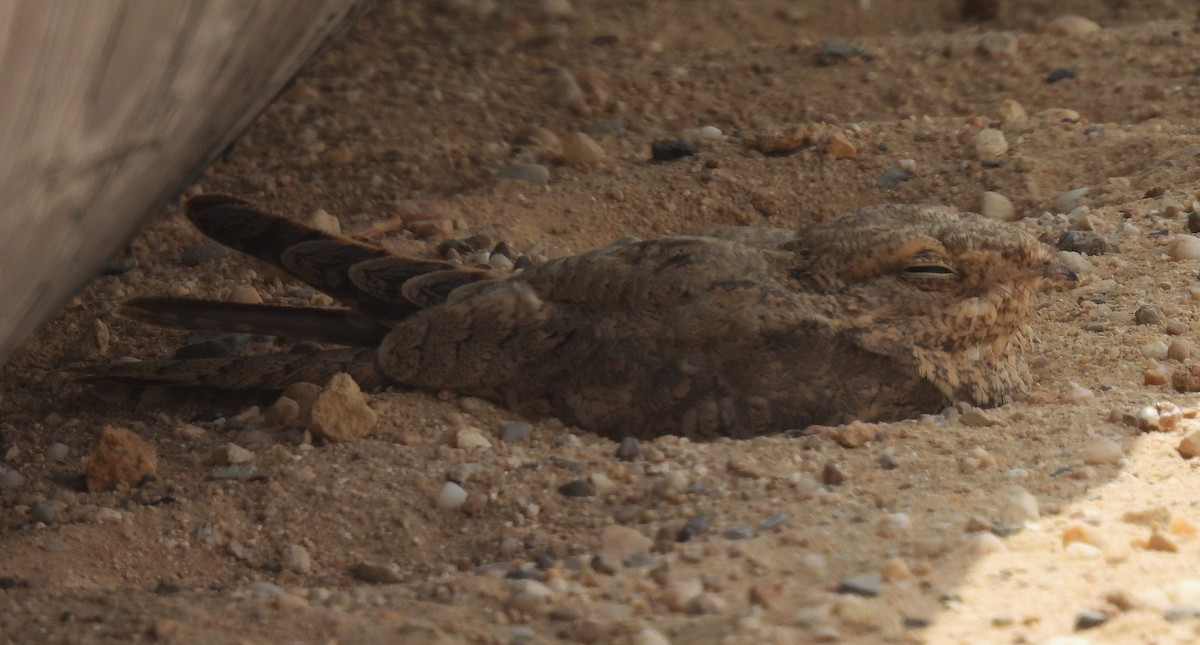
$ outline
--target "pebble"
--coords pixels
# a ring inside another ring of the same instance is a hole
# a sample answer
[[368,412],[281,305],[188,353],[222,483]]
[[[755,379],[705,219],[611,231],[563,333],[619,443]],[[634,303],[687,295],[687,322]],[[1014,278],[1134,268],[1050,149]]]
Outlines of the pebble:
[[1116,463],[1122,459],[1123,455],[1123,450],[1120,444],[1108,438],[1102,438],[1091,443],[1081,450],[1081,456],[1085,464],[1093,465],[1110,464]]
[[640,631],[633,635],[631,639],[631,645],[671,645],[671,641],[665,636],[659,632],[649,627],[643,627]]
[[1066,404],[1077,404],[1094,398],[1095,393],[1089,389],[1071,382],[1069,390],[1060,397],[1060,402]]
[[342,442],[364,437],[369,435],[378,422],[378,415],[367,403],[359,386],[349,374],[339,373],[333,376],[312,405],[308,420],[308,429],[316,438],[331,442]]
[[686,611],[692,601],[703,593],[703,585],[699,579],[692,578],[685,580],[679,580],[668,583],[663,593],[662,600],[669,610],[679,613]]
[[551,178],[550,170],[542,164],[519,162],[512,162],[501,169],[497,175],[498,178],[525,182],[532,185],[547,185]]
[[1090,188],[1086,187],[1081,187],[1064,192],[1054,199],[1054,206],[1057,212],[1062,213],[1070,212],[1074,207],[1078,205],[1085,196],[1090,192]]
[[586,106],[585,95],[575,76],[570,70],[564,68],[557,71],[551,89],[551,100],[555,106],[576,110],[583,110]]
[[979,36],[978,49],[991,56],[998,57],[1008,57],[1015,56],[1018,51],[1018,40],[1015,34],[1010,32],[990,31]]
[[1177,405],[1168,401],[1160,401],[1139,409],[1134,415],[1134,425],[1142,431],[1157,431],[1170,430],[1177,426],[1183,419],[1183,410]]
[[648,552],[653,544],[652,540],[635,529],[618,525],[609,525],[604,528],[601,534],[601,543],[600,554],[614,558],[619,561],[623,562],[635,555]]
[[1189,459],[1200,456],[1200,431],[1195,431],[1183,437],[1177,447],[1177,450],[1183,459]]
[[375,584],[394,584],[402,582],[403,578],[395,567],[376,563],[360,562],[353,565],[350,569],[351,574],[363,581]]
[[538,4],[538,8],[543,18],[549,20],[562,20],[570,17],[574,10],[570,0],[539,0]]
[[1001,539],[993,533],[989,532],[980,532],[971,535],[968,539],[966,547],[969,552],[977,556],[983,556],[1006,551],[1006,547]]
[[720,138],[725,135],[719,128],[710,125],[694,128],[685,129],[681,134],[683,138],[693,142],[712,141]]
[[1002,424],[1000,420],[977,408],[972,408],[959,417],[959,422],[968,427],[989,427]]
[[706,533],[708,530],[710,523],[709,517],[702,514],[696,514],[689,518],[681,528],[675,538],[677,542],[687,542],[693,537]]
[[465,426],[456,431],[454,437],[454,444],[456,448],[467,450],[476,449],[489,449],[493,446],[490,441],[483,433],[481,429],[471,426]]
[[1048,23],[1048,29],[1052,32],[1060,35],[1076,37],[1093,33],[1102,29],[1096,22],[1078,15],[1068,14],[1057,17]]
[[868,572],[847,578],[838,583],[835,591],[840,594],[851,594],[864,597],[875,597],[881,592],[883,581],[881,574],[873,572]]
[[242,481],[253,479],[258,476],[256,468],[250,464],[242,464],[238,465],[215,467],[209,471],[209,478],[213,480]]
[[438,494],[436,501],[438,507],[445,509],[453,509],[458,508],[466,502],[468,495],[467,491],[454,482],[449,481],[444,483]]
[[4,469],[0,471],[0,487],[7,488],[17,488],[23,485],[26,479],[17,471],[12,469]]
[[256,458],[254,453],[233,443],[228,443],[215,449],[210,456],[210,464],[217,466],[229,466],[250,463]]
[[1096,547],[1103,547],[1105,543],[1099,531],[1091,525],[1080,522],[1073,522],[1064,529],[1061,537],[1062,545],[1065,547],[1074,542],[1081,542]]
[[889,448],[884,450],[880,456],[879,461],[880,467],[884,470],[893,470],[899,468],[901,464],[899,460],[896,456],[893,450]]
[[840,485],[844,482],[846,478],[843,472],[835,462],[827,462],[822,469],[822,483],[828,486],[835,486]]
[[1017,101],[1010,99],[1005,99],[1001,104],[998,110],[998,115],[1003,125],[1010,126],[1022,123],[1028,118],[1028,114],[1024,107]]
[[820,66],[831,66],[849,59],[862,56],[864,52],[857,45],[852,42],[840,39],[832,39],[823,43],[816,55],[816,63]]
[[232,287],[226,299],[227,302],[239,304],[262,304],[263,300],[258,291],[252,285],[237,285]]
[[1046,84],[1053,84],[1065,80],[1075,79],[1078,76],[1074,70],[1067,68],[1057,68],[1048,74],[1045,80]]
[[886,560],[883,565],[881,574],[884,581],[889,582],[893,582],[907,579],[912,577],[912,573],[909,566],[902,558],[896,557],[891,557]]
[[485,472],[486,468],[481,464],[473,462],[464,462],[453,465],[446,474],[448,480],[457,484],[464,484],[476,475]]
[[848,448],[852,448],[861,446],[873,440],[879,428],[873,424],[864,423],[856,420],[839,428],[835,437],[839,444]]
[[694,598],[688,603],[687,612],[693,615],[714,615],[724,613],[728,608],[728,603],[720,596],[711,592],[703,592]]
[[297,401],[287,396],[280,396],[264,413],[264,426],[269,427],[290,427],[299,423],[301,416],[301,407]]
[[1196,211],[1188,214],[1187,221],[1187,228],[1190,233],[1196,233],[1200,232],[1200,211]]
[[291,544],[284,547],[281,553],[280,565],[283,570],[290,571],[297,574],[307,574],[311,569],[311,558],[307,549],[301,545]]
[[699,152],[698,147],[693,142],[683,138],[677,139],[662,139],[653,141],[651,145],[651,162],[664,162],[676,160],[695,155]]
[[504,424],[501,428],[501,439],[505,442],[515,442],[520,441],[530,436],[534,430],[533,425],[525,421],[513,421]]
[[1185,235],[1181,234],[1173,237],[1167,245],[1167,254],[1170,259],[1178,261],[1200,259],[1200,238],[1190,235]]
[[1007,197],[997,192],[991,191],[983,191],[981,199],[981,214],[988,218],[1003,221],[1014,221],[1017,219],[1014,205]]
[[748,528],[740,525],[731,527],[722,532],[722,537],[729,540],[743,540],[752,538],[754,533]]
[[876,528],[876,533],[881,537],[888,539],[896,539],[904,537],[910,534],[912,530],[912,521],[905,513],[893,513],[885,516],[881,519]]
[[1098,627],[1106,623],[1110,618],[1108,614],[1102,611],[1088,609],[1080,612],[1075,616],[1074,629],[1081,631]]
[[307,221],[308,226],[328,235],[335,236],[341,235],[341,227],[339,219],[335,216],[322,209],[316,209],[310,215]]
[[1029,521],[1035,521],[1040,518],[1039,506],[1036,498],[1027,491],[1019,491],[1006,499],[1001,509],[999,517],[1001,526],[1019,528]]
[[1172,374],[1171,382],[1172,386],[1176,391],[1183,392],[1193,392],[1200,391],[1200,363],[1188,361],[1179,369]]
[[1107,242],[1103,235],[1095,232],[1070,229],[1062,233],[1056,242],[1056,246],[1061,250],[1094,256],[1104,254],[1108,252]]
[[1167,358],[1171,360],[1184,361],[1192,357],[1195,353],[1194,348],[1191,342],[1184,338],[1174,338],[1168,346],[1167,353]]
[[45,455],[47,460],[52,461],[60,461],[67,458],[69,455],[70,450],[68,446],[60,442],[53,442],[47,449]]
[[1002,131],[990,128],[983,128],[976,134],[974,142],[976,154],[981,161],[988,162],[998,161],[1008,150],[1009,146],[1006,137]]
[[604,149],[589,136],[581,132],[574,132],[567,135],[563,141],[563,159],[566,163],[574,165],[594,164],[603,161],[606,157]]
[[781,512],[775,512],[767,518],[759,525],[758,530],[761,532],[769,531],[785,524],[789,518],[788,514]]
[[857,149],[844,133],[839,132],[831,136],[827,142],[825,149],[828,154],[836,158],[849,158],[857,155]]
[[626,437],[621,440],[616,452],[615,457],[623,461],[633,461],[641,456],[641,449],[639,440],[633,437]]
[[659,496],[670,496],[684,493],[689,485],[689,481],[686,475],[681,471],[672,471],[654,481],[653,489]]
[[891,167],[884,171],[876,180],[876,186],[885,189],[889,189],[912,179],[915,175],[911,170],[900,167]]
[[153,447],[136,434],[126,429],[113,426],[105,426],[97,434],[93,441],[88,457],[86,476],[88,491],[93,492],[113,490],[120,486],[137,486],[147,477],[155,474],[157,470],[157,457]]
[[33,522],[49,525],[56,524],[59,520],[58,515],[53,503],[47,500],[38,500],[31,505],[30,515]]
[[1157,324],[1161,322],[1161,317],[1157,310],[1152,306],[1148,305],[1143,305],[1138,307],[1134,314],[1134,320],[1136,325]]
[[594,497],[597,493],[595,486],[588,479],[576,479],[562,485],[558,488],[558,492],[562,495],[568,497]]

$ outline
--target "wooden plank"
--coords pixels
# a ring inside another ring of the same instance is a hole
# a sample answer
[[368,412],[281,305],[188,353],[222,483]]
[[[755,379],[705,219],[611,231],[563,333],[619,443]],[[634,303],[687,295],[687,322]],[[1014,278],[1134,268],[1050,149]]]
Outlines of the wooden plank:
[[0,175],[0,362],[6,359],[17,346],[97,272],[144,219],[158,211],[239,134],[325,41],[373,0],[100,0],[0,0],[0,7]]

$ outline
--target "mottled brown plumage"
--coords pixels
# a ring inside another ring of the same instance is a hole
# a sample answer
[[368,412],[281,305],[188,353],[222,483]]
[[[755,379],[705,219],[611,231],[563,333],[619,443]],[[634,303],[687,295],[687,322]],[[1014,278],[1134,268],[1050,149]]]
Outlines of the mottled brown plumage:
[[1010,225],[942,207],[890,205],[868,208],[796,231],[759,228],[724,228],[696,235],[627,242],[509,273],[463,267],[447,262],[398,257],[369,246],[312,231],[230,197],[209,196],[192,200],[187,211],[198,227],[219,242],[271,262],[358,310],[320,311],[218,303],[211,307],[166,299],[140,299],[126,305],[124,313],[149,322],[189,328],[225,328],[261,332],[281,331],[367,347],[293,356],[128,363],[100,368],[97,378],[147,384],[205,385],[226,388],[277,388],[296,381],[322,381],[338,371],[348,371],[365,387],[396,384],[483,397],[528,415],[549,415],[611,437],[677,434],[701,438],[723,435],[738,437],[851,420],[894,420],[937,411],[957,399],[980,405],[1002,404],[1026,385],[1027,372],[1020,354],[1028,336],[1026,321],[1043,278],[1075,279],[1044,245]]

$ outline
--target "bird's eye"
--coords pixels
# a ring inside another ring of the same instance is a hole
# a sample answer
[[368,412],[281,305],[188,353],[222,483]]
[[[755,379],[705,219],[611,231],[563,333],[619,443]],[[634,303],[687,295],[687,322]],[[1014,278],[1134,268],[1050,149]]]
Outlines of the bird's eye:
[[955,275],[955,271],[944,264],[927,263],[908,265],[904,270],[905,273],[914,275],[935,276],[951,276]]

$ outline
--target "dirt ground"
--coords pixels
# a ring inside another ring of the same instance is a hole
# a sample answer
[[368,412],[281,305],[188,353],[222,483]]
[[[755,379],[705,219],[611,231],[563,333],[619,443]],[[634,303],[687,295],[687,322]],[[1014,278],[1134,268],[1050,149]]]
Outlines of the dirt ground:
[[[115,304],[136,293],[224,298],[252,286],[267,303],[328,304],[324,297],[251,260],[215,249],[172,207],[142,231],[109,276],[101,276],[0,371],[0,640],[5,642],[346,643],[1179,643],[1200,641],[1200,459],[1184,459],[1200,421],[1166,415],[1148,432],[1132,420],[1144,406],[1172,402],[1187,412],[1198,400],[1173,388],[1200,331],[1200,256],[1181,235],[1200,224],[1200,104],[1200,25],[1194,3],[1168,0],[978,0],[973,18],[951,0],[554,0],[449,2],[383,2],[305,74],[188,193],[231,192],[303,219],[324,208],[347,233],[410,252],[433,253],[442,238],[485,234],[521,249],[582,250],[628,235],[651,237],[717,224],[796,225],[876,202],[929,202],[980,211],[987,190],[1007,198],[1019,226],[1065,248],[1083,286],[1045,293],[1029,355],[1036,380],[1026,400],[987,411],[956,410],[870,429],[866,444],[844,448],[838,432],[700,444],[667,437],[618,458],[618,444],[546,419],[531,419],[532,433],[501,407],[438,393],[391,391],[368,396],[381,420],[369,438],[328,445],[267,424],[265,399],[152,391],[126,400],[100,402],[75,381],[90,363],[171,356],[187,335],[117,319]],[[90,493],[80,485],[92,439],[105,424],[131,429],[155,447],[158,475],[138,488]],[[695,139],[698,154],[650,164],[653,141]],[[220,469],[232,443],[252,453],[240,479]],[[469,495],[460,508],[439,507],[438,497],[451,479]],[[284,341],[256,339],[247,351],[287,351]],[[596,494],[575,498],[558,489],[579,479]],[[1004,199],[989,197],[987,212],[1005,212]],[[577,143],[584,132],[604,153]]]

